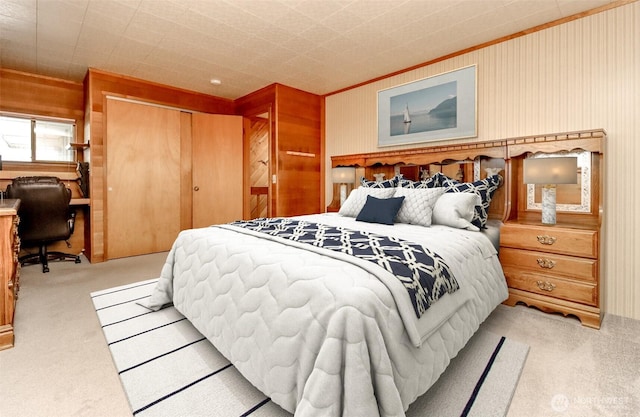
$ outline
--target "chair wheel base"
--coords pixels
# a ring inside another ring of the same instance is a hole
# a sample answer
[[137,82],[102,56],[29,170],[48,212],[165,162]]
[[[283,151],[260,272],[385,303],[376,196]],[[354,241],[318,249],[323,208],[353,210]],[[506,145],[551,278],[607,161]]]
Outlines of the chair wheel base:
[[81,263],[81,259],[79,255],[77,255],[56,251],[48,252],[45,247],[41,247],[38,253],[34,253],[23,256],[19,259],[22,266],[37,264],[42,264],[42,273],[46,273],[50,271],[48,263],[51,261],[73,261],[77,264]]

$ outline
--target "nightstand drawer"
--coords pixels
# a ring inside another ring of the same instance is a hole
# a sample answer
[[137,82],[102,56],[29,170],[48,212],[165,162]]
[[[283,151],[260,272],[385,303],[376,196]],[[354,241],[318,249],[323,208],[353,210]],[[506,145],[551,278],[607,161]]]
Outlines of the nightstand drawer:
[[560,254],[596,258],[598,257],[598,236],[595,230],[572,229],[549,226],[538,226],[506,223],[501,229],[501,246],[505,246],[515,248],[530,249],[538,251],[551,252]]
[[561,278],[545,276],[521,269],[508,267],[504,267],[504,271],[507,281],[509,287],[560,299],[572,301],[593,306],[597,306],[598,295],[597,294],[597,287],[593,284],[567,280]]
[[569,278],[586,281],[594,283],[597,281],[598,267],[598,262],[594,259],[573,257],[541,252],[537,252],[503,247],[500,250],[499,258],[503,267],[523,268],[547,276],[552,276],[561,275]]

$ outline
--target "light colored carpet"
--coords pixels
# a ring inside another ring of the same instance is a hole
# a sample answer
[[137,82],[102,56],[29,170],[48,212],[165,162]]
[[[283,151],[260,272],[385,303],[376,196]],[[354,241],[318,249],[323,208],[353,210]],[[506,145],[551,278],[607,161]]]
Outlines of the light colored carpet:
[[[132,415],[88,293],[159,276],[166,252],[91,264],[85,258],[81,264],[51,262],[51,272],[43,274],[37,265],[23,268],[15,321],[17,346],[0,352],[0,416],[5,417],[124,417]],[[640,416],[640,321],[607,314],[599,331],[584,327],[575,319],[542,313],[531,308],[499,306],[481,327],[492,332],[529,345],[530,350],[508,413],[508,417],[559,417]]]
[[[251,385],[183,316],[172,307],[152,313],[138,304],[150,296],[157,280],[147,280],[92,293],[91,296],[113,358],[135,416],[254,416],[291,417],[290,413],[284,411]],[[432,388],[410,407],[406,417],[433,416],[445,417],[472,416],[500,416],[506,413],[527,355],[529,346],[503,338],[482,329],[474,336]]]

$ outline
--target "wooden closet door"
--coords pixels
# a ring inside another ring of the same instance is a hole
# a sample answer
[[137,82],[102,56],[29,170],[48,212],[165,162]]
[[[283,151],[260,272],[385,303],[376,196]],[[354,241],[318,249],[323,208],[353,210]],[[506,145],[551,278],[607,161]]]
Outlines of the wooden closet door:
[[180,228],[180,111],[155,106],[110,99],[107,106],[106,165],[106,196],[107,235],[105,239],[106,258],[111,259],[170,250]]
[[215,224],[225,223],[241,219],[243,215],[243,145],[242,126],[243,120],[241,116],[221,115],[194,113],[192,117],[192,156],[193,212],[193,228],[205,227]]

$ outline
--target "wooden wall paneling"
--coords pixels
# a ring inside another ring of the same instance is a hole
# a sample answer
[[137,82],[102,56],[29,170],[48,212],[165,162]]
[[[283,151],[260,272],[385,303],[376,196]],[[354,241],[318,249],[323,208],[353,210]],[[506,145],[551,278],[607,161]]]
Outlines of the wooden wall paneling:
[[[111,73],[90,68],[88,74],[91,84],[91,93],[108,92],[128,98],[193,111],[223,114],[234,114],[235,110],[234,102],[230,100],[160,84],[148,81]],[[95,111],[102,112],[102,103],[93,101],[92,106]]]
[[197,228],[241,219],[243,215],[243,142],[242,129],[243,118],[239,116],[193,113],[192,118],[192,150],[193,160],[192,164],[193,204],[193,227]]
[[84,91],[82,83],[73,82],[64,80],[0,68],[0,111],[75,120],[77,128],[76,134],[79,141],[84,137]]
[[272,175],[276,174],[276,183],[271,185],[271,216],[288,216],[320,212],[324,199],[321,195],[321,188],[324,183],[321,179],[322,162],[324,158],[321,129],[322,117],[322,97],[276,83],[237,100],[236,111],[244,116],[255,114],[257,110],[268,105],[273,105],[271,138],[272,144],[270,168]]
[[[81,143],[84,139],[85,120],[84,101],[84,88],[82,83],[75,82],[0,68],[0,111],[4,112],[74,120],[76,124],[76,141]],[[10,176],[3,175],[0,181],[0,187],[4,190],[13,177],[35,175],[51,175],[61,177],[72,191],[73,198],[79,197],[79,190],[76,182],[70,179],[78,177],[75,173],[75,163],[64,164],[32,163],[15,163],[3,161],[3,173],[14,171]],[[74,233],[70,238],[71,250],[62,241],[51,245],[50,250],[59,250],[67,252],[79,253],[86,247],[85,236],[85,210],[78,208]],[[80,161],[83,154],[79,152]]]
[[107,236],[105,252],[107,259],[111,259],[169,250],[180,230],[180,200],[175,196],[180,187],[180,125],[181,113],[175,110],[109,98],[106,145],[106,180]]
[[224,114],[235,114],[235,106],[234,101],[185,90],[98,70],[90,68],[85,79],[85,111],[89,116],[87,133],[85,139],[90,140],[91,146],[90,150],[91,176],[90,182],[91,190],[91,205],[90,209],[91,237],[87,252],[91,262],[100,262],[105,260],[105,247],[104,240],[106,227],[103,202],[105,182],[103,145],[104,141],[104,131],[103,122],[105,118],[107,95],[134,99],[183,109],[204,112]]
[[239,98],[235,100],[235,108],[236,114],[246,116],[260,114],[274,106],[276,98],[276,84],[271,84],[247,95]]
[[324,212],[321,208],[321,169],[324,158],[321,142],[321,100],[320,96],[278,84],[276,88],[276,118],[277,130],[276,135],[277,159],[277,206],[275,216],[288,216]]

